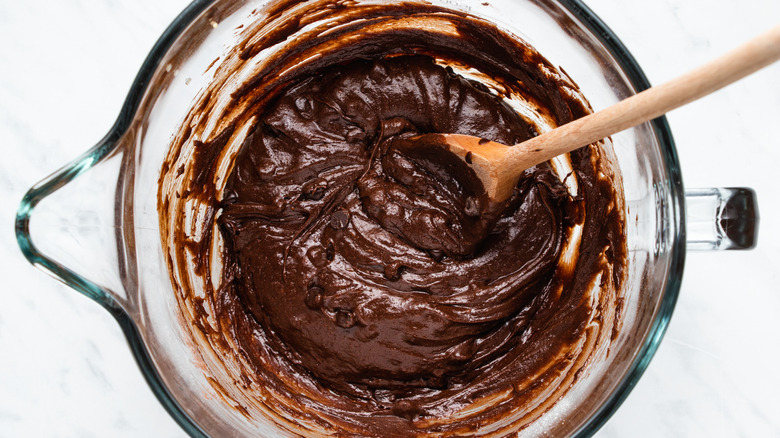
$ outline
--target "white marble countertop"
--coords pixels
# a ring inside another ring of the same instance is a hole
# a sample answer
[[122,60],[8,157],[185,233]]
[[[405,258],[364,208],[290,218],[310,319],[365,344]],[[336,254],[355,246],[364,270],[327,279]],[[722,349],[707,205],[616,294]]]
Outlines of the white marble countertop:
[[[86,1],[36,0],[23,1],[0,0],[0,206],[0,274],[6,283],[0,292],[0,436],[125,437],[185,435],[158,403],[144,381],[117,324],[101,307],[33,268],[20,254],[12,229],[14,213],[26,189],[94,144],[111,126],[140,64],[160,33],[186,4],[187,0]],[[686,187],[747,186],[757,190],[762,219],[758,249],[750,252],[688,253],[680,298],[666,337],[644,376],[616,414],[596,436],[603,437],[780,437],[780,376],[776,371],[780,357],[780,205],[776,177],[780,164],[780,65],[776,65],[668,116],[678,146]],[[780,21],[780,0],[587,0],[587,4],[609,25],[633,53],[653,84],[658,84],[725,51]]]

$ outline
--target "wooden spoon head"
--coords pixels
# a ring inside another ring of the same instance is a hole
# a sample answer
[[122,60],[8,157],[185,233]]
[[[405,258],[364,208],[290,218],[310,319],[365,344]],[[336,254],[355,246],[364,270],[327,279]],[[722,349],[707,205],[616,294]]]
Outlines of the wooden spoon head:
[[489,198],[496,203],[506,200],[512,193],[517,182],[519,174],[515,176],[510,175],[506,166],[507,151],[511,148],[503,144],[473,136],[457,134],[426,134],[414,138],[414,141],[424,142],[426,144],[437,145],[451,152],[469,165],[482,183]]

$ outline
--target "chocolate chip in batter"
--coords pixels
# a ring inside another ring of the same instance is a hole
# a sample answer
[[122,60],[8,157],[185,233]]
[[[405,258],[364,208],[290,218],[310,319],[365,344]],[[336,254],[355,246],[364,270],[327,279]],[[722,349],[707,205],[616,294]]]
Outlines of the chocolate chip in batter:
[[350,217],[349,213],[343,210],[338,210],[331,215],[330,224],[334,229],[339,230],[345,229],[349,225]]

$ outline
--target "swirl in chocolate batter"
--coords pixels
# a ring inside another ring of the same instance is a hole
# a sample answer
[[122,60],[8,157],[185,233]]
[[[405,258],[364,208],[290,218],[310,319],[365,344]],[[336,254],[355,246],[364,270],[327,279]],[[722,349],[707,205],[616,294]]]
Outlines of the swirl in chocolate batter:
[[[191,324],[200,345],[240,374],[213,383],[247,415],[265,415],[292,433],[376,436],[506,434],[530,423],[564,395],[597,349],[602,348],[619,324],[616,318],[626,256],[620,189],[596,145],[570,154],[571,171],[564,175],[548,163],[526,170],[510,200],[491,205],[469,166],[443,150],[414,143],[414,136],[426,133],[462,133],[508,144],[522,142],[542,128],[507,103],[519,95],[555,126],[586,114],[589,108],[570,91],[577,89],[530,47],[477,18],[433,6],[414,3],[327,8],[324,1],[284,18],[289,27],[273,28],[274,13],[248,33],[249,40],[230,55],[175,140],[161,181],[160,204],[164,242],[172,242],[171,277],[179,287],[185,324]],[[232,79],[231,73],[273,42],[289,41],[264,58],[245,82],[222,101],[215,98]],[[490,87],[457,73],[468,67],[492,79]],[[171,231],[171,224],[198,223],[195,235]],[[202,291],[186,279],[193,275],[207,278]],[[194,274],[181,266],[191,257],[195,262]],[[176,197],[163,187],[179,187]],[[186,212],[196,202],[201,213]],[[594,302],[593,288],[603,290]],[[321,21],[323,28],[305,28]],[[215,121],[210,132],[204,120]]]

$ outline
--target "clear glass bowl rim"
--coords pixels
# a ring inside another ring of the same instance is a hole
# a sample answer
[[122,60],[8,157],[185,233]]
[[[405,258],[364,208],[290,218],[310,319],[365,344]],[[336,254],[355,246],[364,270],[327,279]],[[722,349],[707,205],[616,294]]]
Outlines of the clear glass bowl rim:
[[[172,418],[192,437],[209,437],[206,433],[190,418],[170,393],[157,371],[135,323],[120,305],[102,288],[57,262],[44,256],[33,244],[29,232],[29,217],[39,201],[66,184],[111,154],[119,145],[119,140],[129,128],[153,75],[162,59],[182,32],[203,12],[219,0],[195,0],[179,14],[162,34],[147,56],[133,82],[117,119],[106,135],[95,146],[67,165],[29,190],[24,197],[17,212],[15,228],[18,243],[25,257],[33,264],[49,272],[69,286],[99,303],[116,319],[147,382],[155,395]],[[662,339],[672,315],[680,289],[685,256],[685,233],[684,190],[679,162],[670,128],[665,117],[660,117],[650,122],[657,139],[668,176],[669,200],[676,233],[672,238],[668,281],[655,319],[643,344],[625,376],[610,397],[598,410],[573,436],[590,437],[600,429],[624,401],[648,366]],[[649,82],[634,58],[610,28],[580,0],[556,0],[559,4],[577,18],[603,45],[615,59],[637,93],[649,87]]]

